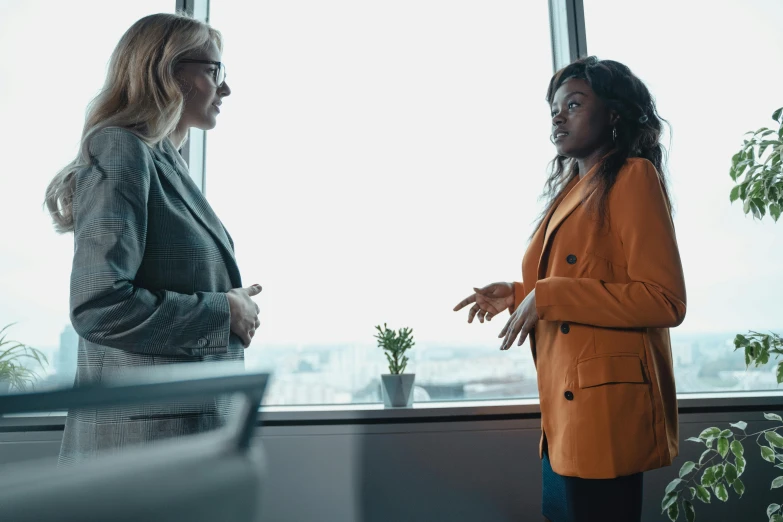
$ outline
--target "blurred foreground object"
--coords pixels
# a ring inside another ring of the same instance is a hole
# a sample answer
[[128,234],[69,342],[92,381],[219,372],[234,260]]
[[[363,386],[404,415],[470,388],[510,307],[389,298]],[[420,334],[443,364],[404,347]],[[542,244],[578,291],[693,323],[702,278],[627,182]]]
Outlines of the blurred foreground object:
[[179,366],[152,372],[146,367],[143,375],[129,375],[126,383],[0,397],[0,415],[49,411],[86,407],[105,407],[142,402],[165,402],[184,399],[203,399],[222,394],[238,394],[243,399],[234,416],[225,427],[212,432],[162,441],[150,445],[133,447],[79,465],[56,468],[50,463],[29,462],[4,471],[0,476],[0,502],[2,519],[17,522],[100,522],[163,521],[214,522],[219,520],[249,522],[258,520],[265,467],[262,449],[258,444],[251,444],[258,418],[258,411],[269,377],[266,373],[227,373],[225,364],[204,368],[186,368]]

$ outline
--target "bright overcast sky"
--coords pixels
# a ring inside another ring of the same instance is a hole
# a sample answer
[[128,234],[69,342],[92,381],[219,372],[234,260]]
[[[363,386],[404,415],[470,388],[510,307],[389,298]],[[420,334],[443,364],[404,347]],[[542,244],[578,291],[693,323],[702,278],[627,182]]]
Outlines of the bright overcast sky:
[[[476,285],[519,278],[519,263],[538,211],[546,165],[555,152],[548,139],[550,121],[544,96],[552,68],[546,1],[283,1],[252,4],[237,0],[212,0],[212,23],[224,33],[228,81],[234,93],[224,103],[216,130],[208,132],[207,196],[233,236],[245,284],[262,283],[262,337],[268,343],[330,343],[372,341],[373,325],[412,326],[419,340],[457,344],[492,344],[502,322],[473,328],[450,309]],[[768,116],[782,104],[783,4],[777,0],[732,2],[647,2],[623,0],[585,0],[589,52],[626,63],[647,83],[674,130],[670,172],[677,210],[676,223],[689,296],[688,316],[680,330],[705,333],[781,326],[779,296],[783,294],[781,232],[769,220],[754,222],[729,202],[728,166],[746,131],[773,124]],[[86,105],[102,84],[109,55],[124,30],[144,14],[173,10],[175,0],[133,1],[119,10],[99,0],[65,2],[0,0],[0,141],[3,153],[0,260],[0,323],[19,321],[13,336],[32,345],[55,346],[68,317],[68,293],[72,236],[56,237],[41,206],[45,185],[76,153]]]

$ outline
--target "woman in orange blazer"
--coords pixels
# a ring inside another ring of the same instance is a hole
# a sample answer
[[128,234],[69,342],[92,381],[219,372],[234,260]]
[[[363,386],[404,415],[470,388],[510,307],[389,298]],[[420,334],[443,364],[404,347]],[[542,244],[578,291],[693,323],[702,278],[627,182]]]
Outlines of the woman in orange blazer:
[[477,316],[482,323],[508,308],[512,315],[501,332],[503,351],[529,337],[538,378],[542,427],[540,451],[543,473],[543,515],[552,522],[641,520],[642,472],[671,464],[678,451],[678,419],[669,330],[683,322],[686,309],[685,286],[663,170],[662,123],[648,89],[625,65],[589,56],[555,73],[546,94],[552,110],[552,137],[557,153],[546,187],[549,202],[522,260],[522,282],[492,284],[477,290],[455,307],[456,311],[472,303],[467,322]]

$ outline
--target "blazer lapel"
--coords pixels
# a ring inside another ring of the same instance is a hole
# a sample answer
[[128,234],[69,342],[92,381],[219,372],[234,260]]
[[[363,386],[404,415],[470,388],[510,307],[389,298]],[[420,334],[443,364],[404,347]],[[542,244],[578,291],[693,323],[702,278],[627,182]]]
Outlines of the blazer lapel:
[[564,220],[576,209],[582,201],[583,186],[582,180],[573,180],[577,183],[572,182],[564,198],[556,206],[546,226],[543,242],[543,249],[546,249],[553,234]]
[[537,234],[541,234],[543,228],[543,237],[538,266],[539,277],[541,277],[541,264],[549,247],[550,243],[555,232],[563,222],[584,200],[587,195],[589,179],[595,170],[594,167],[583,179],[575,178],[566,188],[565,195],[550,213],[549,219],[543,223]]
[[238,268],[234,254],[234,250],[230,242],[228,234],[223,225],[217,217],[204,196],[195,184],[186,169],[186,165],[172,145],[164,143],[165,152],[154,148],[155,161],[161,171],[176,190],[191,213],[196,219],[209,233],[222,248],[227,259],[232,281],[241,286]]

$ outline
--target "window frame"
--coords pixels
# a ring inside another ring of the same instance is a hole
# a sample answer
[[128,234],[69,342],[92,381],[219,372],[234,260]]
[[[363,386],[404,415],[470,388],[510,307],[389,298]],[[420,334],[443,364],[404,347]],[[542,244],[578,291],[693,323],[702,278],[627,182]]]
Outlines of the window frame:
[[[188,166],[190,175],[193,180],[206,196],[206,171],[205,167],[206,161],[206,132],[200,129],[190,128],[187,141],[180,150],[180,152]],[[209,23],[209,18],[210,0],[176,0],[176,11],[186,13],[194,18]]]
[[[281,426],[409,423],[414,422],[454,422],[470,420],[540,419],[539,398],[468,401],[421,402],[408,409],[385,409],[381,403],[320,405],[263,406],[259,409],[259,424]],[[548,0],[550,29],[554,72],[576,59],[587,56],[586,33],[583,0]],[[770,390],[753,392],[714,392],[677,394],[679,413],[692,413],[723,411],[732,412],[742,411],[757,412],[778,408],[783,404],[783,391]],[[44,414],[0,415],[0,434],[30,431],[61,431],[64,427],[66,413],[62,410]],[[181,152],[189,167],[191,177],[205,194],[207,182],[206,160],[207,145],[205,131],[191,128],[188,139]],[[175,0],[177,10],[204,21],[209,22],[210,0]]]
[[[298,425],[309,422],[335,424],[374,421],[388,422],[397,419],[415,419],[435,417],[453,417],[462,419],[474,416],[489,417],[510,415],[515,418],[540,418],[539,398],[528,398],[468,401],[431,401],[416,403],[412,408],[403,410],[386,410],[381,403],[318,405],[261,406],[260,411],[266,422]],[[588,56],[586,29],[583,0],[547,0],[548,4],[553,66],[553,73],[577,59]],[[719,409],[729,411],[760,411],[783,405],[783,392],[770,390],[745,392],[710,392],[677,394],[680,413],[694,413]],[[205,194],[207,177],[206,166],[206,134],[198,129],[191,129],[190,139],[183,150],[191,170],[191,175]],[[177,7],[202,20],[209,22],[210,0],[176,0]]]

